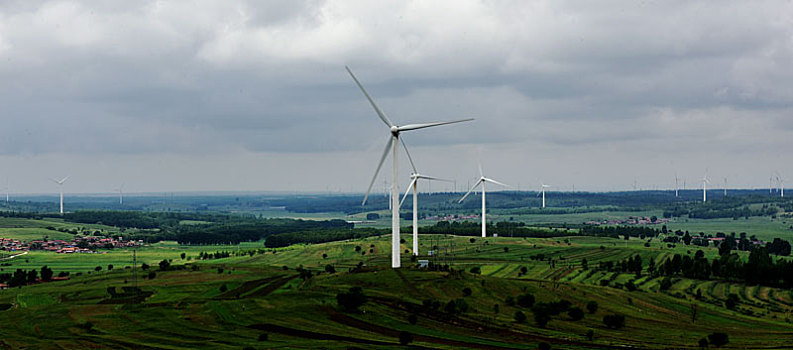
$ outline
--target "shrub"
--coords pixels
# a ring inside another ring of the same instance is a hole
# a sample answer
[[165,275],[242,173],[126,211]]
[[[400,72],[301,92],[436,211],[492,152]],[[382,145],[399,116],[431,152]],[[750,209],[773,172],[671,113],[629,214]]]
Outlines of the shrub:
[[587,331],[586,336],[589,341],[592,341],[594,337],[594,331],[590,329],[590,330]]
[[335,267],[333,265],[329,264],[325,266],[325,271],[328,273],[332,274],[336,272]]
[[526,308],[530,308],[534,306],[535,302],[535,298],[533,294],[527,293],[526,294],[522,294],[517,297],[517,304],[521,306]]
[[353,312],[357,311],[360,306],[366,303],[367,299],[360,287],[353,287],[346,293],[341,293],[337,294],[337,303],[344,311]]
[[148,279],[150,279],[150,280],[155,278],[156,276],[156,272],[152,271],[148,273]]
[[470,269],[469,272],[473,274],[481,274],[481,268],[477,266]]
[[668,290],[670,287],[671,289],[672,283],[671,278],[667,277],[664,277],[660,283],[660,290]]
[[545,342],[542,342],[538,344],[538,349],[541,350],[550,350],[551,348],[550,344],[549,344]]
[[603,317],[603,322],[608,328],[615,329],[620,329],[624,327],[625,325],[625,315],[613,314],[611,315],[607,315]]
[[527,318],[525,314],[521,311],[519,310],[517,311],[516,311],[513,317],[517,323],[523,323],[525,322]]
[[462,290],[462,293],[465,298],[466,297],[470,296],[472,294],[472,290],[469,288],[467,287]]
[[718,347],[718,346],[722,346],[728,343],[729,341],[728,335],[724,333],[718,332],[716,332],[709,335],[708,336],[709,343]]
[[586,308],[589,313],[592,314],[596,313],[596,312],[598,309],[598,303],[595,301],[590,301],[586,304]]
[[226,292],[228,289],[226,284],[222,284],[224,285],[221,285],[219,289],[221,293],[222,292]]
[[405,345],[410,344],[413,340],[413,335],[409,332],[405,331],[401,331],[399,335],[399,340],[400,344]]
[[707,339],[708,338],[702,337],[698,342],[698,346],[702,348],[704,348],[708,347],[709,343]]
[[580,320],[584,318],[584,312],[581,308],[577,307],[573,307],[568,310],[568,316],[572,319],[570,320],[576,321]]

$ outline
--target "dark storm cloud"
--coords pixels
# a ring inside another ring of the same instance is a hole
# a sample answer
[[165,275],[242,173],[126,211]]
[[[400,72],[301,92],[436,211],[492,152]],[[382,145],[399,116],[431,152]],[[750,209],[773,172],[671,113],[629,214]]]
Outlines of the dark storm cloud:
[[[468,1],[432,2],[413,1],[377,2],[298,1],[252,2],[197,1],[193,2],[130,2],[14,1],[0,3],[0,156],[120,154],[147,157],[169,154],[199,155],[244,152],[279,155],[367,151],[377,157],[388,133],[342,67],[349,64],[387,114],[398,124],[466,117],[478,118],[474,123],[404,136],[413,147],[505,148],[526,155],[528,148],[585,154],[592,147],[611,149],[616,157],[631,157],[636,152],[724,152],[725,158],[753,152],[773,153],[792,146],[790,116],[793,109],[793,22],[791,2],[776,1],[707,3],[680,1],[656,2],[613,1],[592,3],[549,1],[480,2]],[[364,161],[356,171],[369,173],[371,165]]]

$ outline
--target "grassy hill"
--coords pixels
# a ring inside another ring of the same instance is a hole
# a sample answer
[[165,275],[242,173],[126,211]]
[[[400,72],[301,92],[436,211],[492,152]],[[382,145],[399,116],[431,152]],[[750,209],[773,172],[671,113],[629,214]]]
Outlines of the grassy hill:
[[[714,332],[729,333],[728,348],[777,348],[788,346],[793,335],[789,314],[793,308],[793,296],[790,290],[678,278],[667,291],[659,291],[659,279],[595,270],[598,261],[614,261],[638,254],[646,261],[660,261],[671,254],[694,254],[695,248],[679,245],[673,249],[654,241],[648,249],[642,241],[584,237],[553,239],[493,238],[471,240],[467,237],[422,236],[420,251],[425,252],[437,244],[435,263],[450,264],[454,272],[417,269],[408,255],[403,255],[403,269],[390,269],[390,237],[375,237],[352,241],[290,247],[218,259],[195,260],[201,251],[245,251],[261,247],[261,242],[235,246],[183,246],[167,242],[138,250],[138,259],[154,266],[148,271],[138,271],[138,287],[151,295],[139,303],[112,297],[107,288],[132,286],[131,251],[119,250],[69,259],[53,253],[31,253],[29,257],[11,260],[3,270],[49,266],[56,272],[71,271],[73,279],[0,291],[0,321],[5,325],[0,331],[0,346],[11,348],[64,349],[104,348],[123,349],[214,349],[271,348],[378,349],[405,348],[397,341],[401,332],[413,334],[412,347],[432,349],[533,349],[542,341],[556,348],[695,348],[698,340]],[[536,326],[531,309],[509,304],[506,298],[531,293],[539,303],[565,300],[583,309],[590,300],[598,303],[598,310],[575,322],[565,313],[553,317],[545,327]],[[369,299],[357,312],[342,312],[335,297],[357,285]],[[609,329],[601,322],[605,315],[622,313],[626,318],[624,329]],[[191,265],[184,270],[156,271],[157,261],[172,258],[172,265]],[[446,303],[462,298],[469,308],[461,313],[444,312]],[[735,311],[722,306],[731,292],[741,298]],[[113,270],[88,273],[92,267],[110,263],[117,267]],[[619,287],[632,278],[639,289],[631,292]],[[296,270],[301,265],[314,276],[304,280]],[[516,310],[529,317],[523,324],[514,321]],[[555,263],[530,259],[539,254],[553,258]],[[584,257],[591,267],[585,271],[580,265]],[[326,264],[334,266],[336,273],[324,272]],[[716,256],[714,248],[706,248],[707,257]],[[423,306],[436,300],[439,308]],[[467,272],[478,266],[482,274]],[[412,246],[408,236],[403,249]],[[154,279],[147,278],[150,271],[155,271]],[[696,319],[692,321],[692,309],[696,309]],[[592,330],[592,341],[585,335]]]

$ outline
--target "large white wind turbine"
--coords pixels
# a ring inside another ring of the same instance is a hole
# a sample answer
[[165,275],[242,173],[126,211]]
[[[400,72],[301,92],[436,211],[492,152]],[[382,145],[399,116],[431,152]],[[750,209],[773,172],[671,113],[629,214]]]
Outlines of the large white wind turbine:
[[400,202],[400,207],[410,193],[412,188],[413,196],[413,255],[417,256],[419,255],[418,240],[418,199],[417,184],[419,179],[452,182],[451,180],[442,179],[421,174],[419,174],[403,141],[403,145],[410,161],[411,166],[414,172],[410,175],[411,181],[403,197]]
[[482,222],[482,237],[486,237],[486,191],[485,186],[486,182],[490,182],[499,185],[508,187],[508,185],[502,183],[484,176],[480,165],[479,169],[480,173],[480,177],[471,188],[458,202],[461,203],[475,188],[481,184],[482,198],[482,216],[481,214]]
[[390,134],[389,138],[376,170],[362,203],[364,205],[380,170],[389,152],[392,151],[393,165],[391,195],[392,227],[392,267],[397,268],[401,266],[400,255],[399,207],[398,170],[398,154],[399,134],[404,131],[408,131],[449,124],[473,120],[472,118],[452,121],[415,124],[411,124],[400,126],[393,124],[382,110],[377,105],[352,72],[349,67],[345,67],[348,72],[367,99],[381,120],[388,126]]
[[542,197],[542,208],[545,208],[546,206],[545,193],[545,188],[549,188],[550,186],[545,184],[541,182],[540,188],[538,191],[538,197],[541,193]]
[[54,182],[59,185],[60,201],[60,213],[62,216],[64,212],[63,207],[63,189],[62,187],[69,177],[67,176],[61,180],[51,179]]
[[727,194],[728,181],[727,177],[724,177],[724,195],[726,198]]
[[707,184],[711,182],[710,181],[707,176],[707,172],[703,178],[703,203],[706,202],[707,198],[706,194],[707,192]]
[[679,179],[677,173],[675,173],[675,195],[676,199],[678,197],[679,187]]

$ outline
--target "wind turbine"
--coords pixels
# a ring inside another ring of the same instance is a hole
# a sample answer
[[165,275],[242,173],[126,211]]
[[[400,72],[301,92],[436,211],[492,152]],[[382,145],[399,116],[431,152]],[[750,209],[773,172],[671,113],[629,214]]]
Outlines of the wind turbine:
[[64,212],[63,207],[63,191],[62,187],[69,177],[69,175],[61,180],[51,179],[54,182],[59,185],[60,199],[60,213],[62,216]]
[[779,188],[780,193],[780,197],[784,197],[784,180],[779,173],[780,172],[776,172],[776,178]]
[[707,188],[707,183],[710,183],[710,181],[707,176],[707,171],[703,178],[703,203],[706,202],[707,198],[706,194]]
[[401,132],[473,120],[473,118],[451,121],[414,124],[410,124],[401,126],[395,125],[377,105],[349,68],[344,66],[357,85],[370,103],[378,116],[386,125],[389,129],[389,139],[380,160],[362,203],[364,205],[380,170],[389,152],[392,151],[393,166],[392,171],[391,203],[392,219],[392,268],[399,268],[401,264],[400,257],[399,205],[398,173],[398,150],[399,136]]
[[540,193],[538,193],[538,197],[541,194],[542,196],[542,208],[544,208],[546,207],[545,194],[545,188],[549,188],[550,186],[545,184],[541,182],[540,190],[537,192],[542,192]]
[[727,177],[724,177],[724,197],[728,196],[727,195],[728,180]]
[[122,183],[116,191],[119,193],[119,204],[122,205],[123,205],[123,189],[124,183]]
[[481,184],[482,196],[482,237],[486,237],[486,191],[485,186],[486,182],[490,182],[499,185],[508,187],[508,185],[502,183],[484,176],[480,165],[479,167],[480,177],[471,188],[457,203],[461,203],[475,188]]
[[676,199],[678,197],[679,187],[679,179],[677,173],[675,173],[675,195]]
[[408,156],[413,172],[409,177],[412,179],[403,197],[400,202],[400,207],[404,202],[412,188],[413,194],[413,256],[419,256],[418,239],[418,199],[417,184],[419,179],[432,180],[451,182],[451,180],[442,179],[425,175],[419,174],[407,149],[407,148],[403,141],[403,145]]

